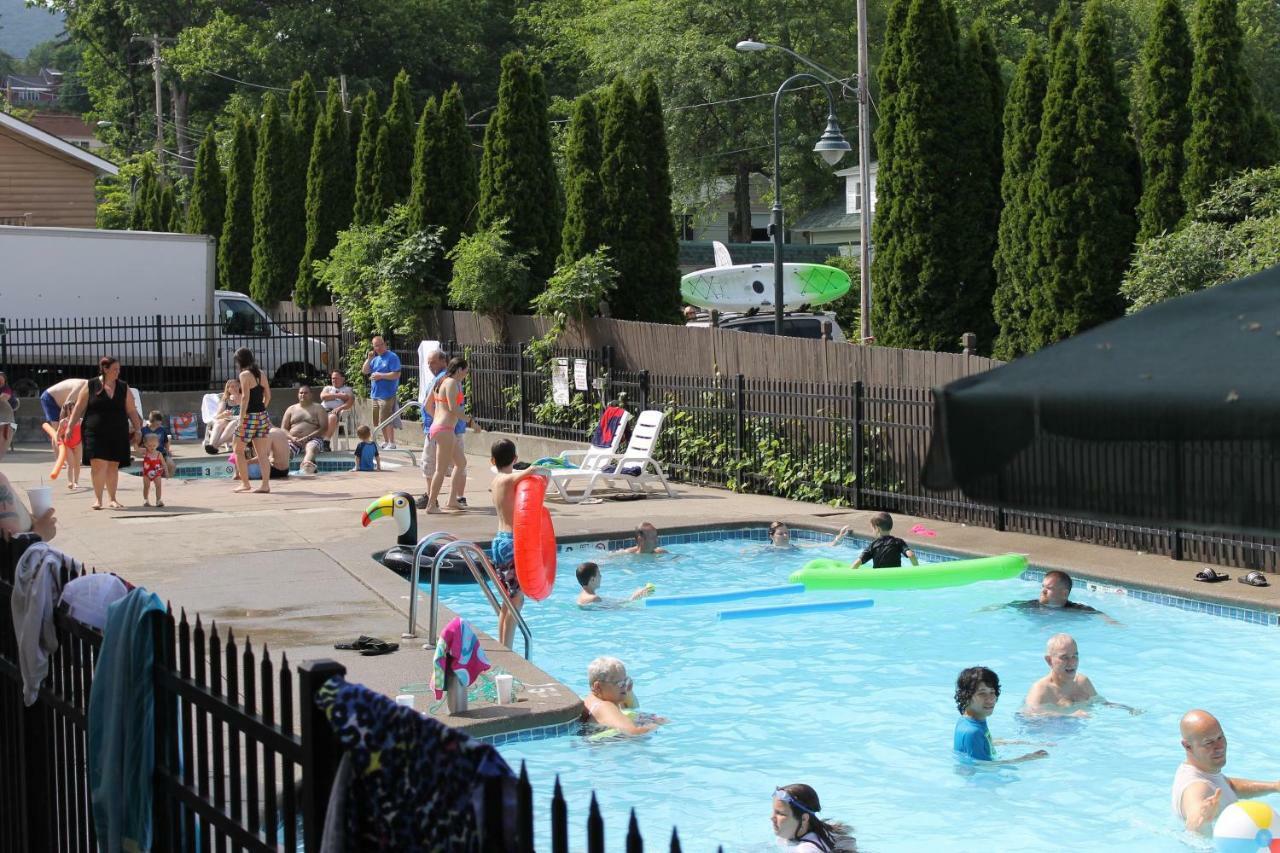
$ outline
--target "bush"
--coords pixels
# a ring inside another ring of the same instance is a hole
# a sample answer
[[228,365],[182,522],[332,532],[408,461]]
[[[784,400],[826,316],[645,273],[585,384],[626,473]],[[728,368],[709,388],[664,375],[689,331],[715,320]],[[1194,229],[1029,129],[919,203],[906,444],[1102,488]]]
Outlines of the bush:
[[861,280],[860,261],[856,253],[857,247],[855,244],[853,255],[835,255],[827,258],[823,263],[840,269],[850,276],[851,282],[850,292],[834,302],[819,307],[825,310],[834,311],[838,321],[848,340],[857,341],[859,336],[860,300],[860,284]]
[[547,366],[556,343],[566,328],[572,325],[582,328],[587,318],[598,314],[602,302],[607,299],[617,286],[618,274],[609,257],[607,247],[602,246],[590,254],[559,267],[548,282],[545,290],[534,298],[531,303],[535,312],[552,320],[552,324],[545,334],[529,343],[529,349],[539,368]]
[[515,250],[509,240],[505,219],[462,238],[447,256],[453,265],[453,277],[449,284],[449,295],[452,303],[490,318],[499,327],[500,337],[505,338],[505,318],[515,307],[524,303],[529,283],[528,253]]

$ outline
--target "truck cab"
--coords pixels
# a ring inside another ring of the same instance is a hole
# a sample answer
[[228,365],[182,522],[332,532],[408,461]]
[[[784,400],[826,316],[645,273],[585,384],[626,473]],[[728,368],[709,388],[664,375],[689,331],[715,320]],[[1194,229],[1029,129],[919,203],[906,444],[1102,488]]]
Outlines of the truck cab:
[[333,365],[330,347],[325,343],[281,326],[247,295],[234,291],[216,290],[214,294],[215,342],[215,369],[218,380],[234,378],[238,373],[234,363],[234,353],[243,346],[253,351],[258,366],[270,379],[272,385],[287,385],[326,378]]

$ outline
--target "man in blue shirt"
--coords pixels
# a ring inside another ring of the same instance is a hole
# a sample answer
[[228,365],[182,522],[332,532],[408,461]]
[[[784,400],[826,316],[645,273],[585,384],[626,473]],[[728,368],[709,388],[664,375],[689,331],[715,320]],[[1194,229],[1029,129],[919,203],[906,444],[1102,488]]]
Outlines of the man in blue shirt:
[[993,712],[1000,693],[999,677],[990,669],[978,666],[965,669],[957,678],[955,700],[960,716],[955,727],[953,739],[953,748],[956,753],[973,761],[997,764],[1014,764],[1046,757],[1048,753],[1042,749],[1013,759],[999,760],[995,758],[994,742],[991,737],[986,721]]
[[[401,363],[397,355],[388,349],[383,336],[375,335],[371,342],[372,348],[368,353],[361,372],[370,377],[370,397],[373,404],[373,420],[375,426],[387,420],[397,410],[396,401],[401,370]],[[383,427],[383,438],[382,449],[396,449],[394,431],[399,419]]]

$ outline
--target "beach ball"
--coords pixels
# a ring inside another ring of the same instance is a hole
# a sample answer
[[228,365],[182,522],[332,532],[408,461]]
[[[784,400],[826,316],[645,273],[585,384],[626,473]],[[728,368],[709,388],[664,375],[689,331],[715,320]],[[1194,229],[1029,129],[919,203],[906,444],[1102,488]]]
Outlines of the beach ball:
[[1215,849],[1221,853],[1280,853],[1280,819],[1270,805],[1257,801],[1239,801],[1224,808],[1216,821],[1213,834]]

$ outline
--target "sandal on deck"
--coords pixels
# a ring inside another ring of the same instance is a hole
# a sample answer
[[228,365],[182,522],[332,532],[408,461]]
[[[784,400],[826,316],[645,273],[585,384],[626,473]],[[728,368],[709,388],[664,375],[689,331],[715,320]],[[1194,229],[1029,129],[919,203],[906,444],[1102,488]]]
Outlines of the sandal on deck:
[[1230,576],[1226,574],[1216,572],[1216,570],[1206,567],[1196,574],[1194,580],[1209,583],[1214,583],[1229,580]]
[[386,654],[397,651],[400,648],[398,643],[384,641],[379,639],[371,639],[359,653],[363,656],[376,656]]
[[361,635],[356,640],[349,642],[343,642],[335,643],[333,647],[339,650],[356,650],[361,651],[368,647],[369,643],[383,642],[377,638],[365,635]]
[[1257,587],[1267,587],[1271,585],[1262,572],[1258,571],[1251,571],[1245,576],[1239,577],[1238,580],[1241,583]]

